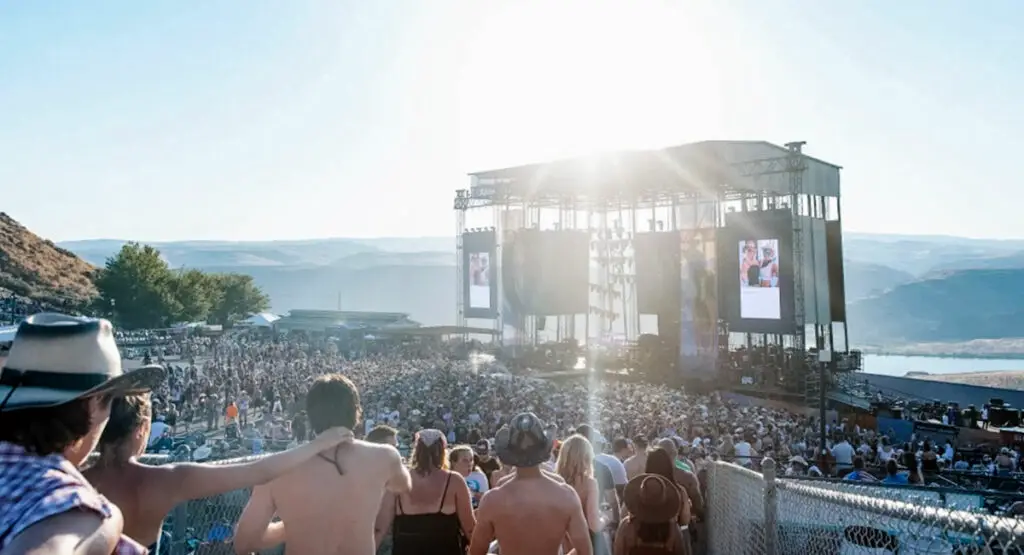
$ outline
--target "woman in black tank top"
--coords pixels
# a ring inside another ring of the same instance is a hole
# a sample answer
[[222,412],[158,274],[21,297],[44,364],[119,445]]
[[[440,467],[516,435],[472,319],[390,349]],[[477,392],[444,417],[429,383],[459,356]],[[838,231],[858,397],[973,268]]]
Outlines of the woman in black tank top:
[[[393,535],[392,555],[464,555],[475,521],[471,506],[471,497],[467,485],[460,475],[447,470],[448,460],[444,435],[439,430],[429,429],[417,433],[411,460],[411,467],[413,471],[413,492],[396,497],[394,520],[391,527]],[[403,509],[402,497],[410,498],[417,487],[424,488],[436,487],[439,473],[444,476],[444,487],[435,512],[410,514]],[[455,512],[444,512],[450,490],[455,507]]]

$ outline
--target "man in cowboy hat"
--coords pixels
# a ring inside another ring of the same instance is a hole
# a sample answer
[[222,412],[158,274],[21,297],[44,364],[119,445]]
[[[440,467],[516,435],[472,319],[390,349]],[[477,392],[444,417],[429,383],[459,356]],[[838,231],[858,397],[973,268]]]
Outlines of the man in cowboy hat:
[[0,515],[0,553],[113,553],[146,553],[139,544],[121,535],[124,522],[118,509],[98,493],[76,469],[96,446],[108,419],[112,398],[148,392],[166,377],[162,367],[149,365],[128,373],[123,371],[111,324],[105,320],[81,318],[47,312],[30,317],[20,325],[0,375]]
[[578,555],[592,555],[589,531],[578,495],[572,488],[555,480],[541,470],[541,464],[548,459],[553,443],[552,438],[546,433],[544,424],[534,413],[523,413],[514,417],[509,424],[498,431],[494,446],[501,463],[516,469],[516,473],[499,487],[486,493],[481,500],[470,548],[470,555],[486,555],[492,541],[497,539],[502,555],[558,555],[563,540],[567,534]]

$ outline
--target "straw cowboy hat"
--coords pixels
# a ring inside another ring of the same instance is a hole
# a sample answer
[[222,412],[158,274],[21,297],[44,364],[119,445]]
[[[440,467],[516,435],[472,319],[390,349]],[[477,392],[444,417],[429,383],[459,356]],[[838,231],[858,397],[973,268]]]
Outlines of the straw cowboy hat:
[[504,426],[497,432],[494,447],[501,462],[512,467],[523,468],[537,466],[549,460],[552,451],[553,441],[546,431],[543,421],[533,413],[527,412],[515,416],[508,425]]
[[623,496],[626,506],[633,518],[641,522],[656,523],[672,522],[677,518],[681,504],[681,495],[676,485],[660,475],[652,474],[641,474],[630,480],[626,485]]
[[123,372],[120,353],[115,343],[112,326],[108,320],[77,317],[54,313],[41,313],[29,317],[19,327],[3,367],[0,371],[0,411],[57,406],[80,398],[98,395],[121,396],[148,392],[162,381],[166,371],[158,365],[148,365],[127,373]]

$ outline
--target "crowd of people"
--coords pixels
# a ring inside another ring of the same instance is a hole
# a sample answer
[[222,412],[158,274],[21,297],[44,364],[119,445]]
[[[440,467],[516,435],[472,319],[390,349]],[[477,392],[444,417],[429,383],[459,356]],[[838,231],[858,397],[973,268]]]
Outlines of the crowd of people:
[[[917,440],[897,446],[887,435],[842,421],[827,423],[827,455],[822,454],[817,418],[780,409],[735,404],[716,393],[697,394],[677,388],[594,377],[556,381],[510,374],[490,356],[461,356],[466,350],[442,343],[391,344],[356,356],[330,339],[272,335],[262,331],[210,337],[183,335],[153,341],[152,333],[114,334],[108,323],[51,317],[22,324],[0,379],[4,425],[0,431],[0,470],[6,489],[0,499],[0,551],[30,544],[65,526],[87,529],[125,553],[155,552],[164,515],[178,502],[257,485],[233,536],[239,554],[287,542],[290,553],[462,553],[482,554],[500,546],[501,553],[686,553],[702,551],[706,468],[715,460],[729,460],[756,470],[768,456],[783,465],[786,476],[838,476],[850,480],[922,483],[946,466],[1012,471],[1022,467],[1020,451],[1005,449],[987,459],[971,460],[952,445]],[[188,464],[149,468],[134,459],[147,450],[171,450],[179,437],[199,435],[193,461],[210,461],[213,442],[232,442],[239,450],[221,455],[282,451],[276,455],[233,465]],[[139,369],[121,372],[121,353],[145,348]],[[62,494],[29,486],[45,475]],[[100,457],[82,472],[77,469],[95,447]],[[83,361],[91,361],[89,378],[74,376]],[[74,508],[86,509],[65,520],[49,518]],[[423,551],[420,546],[443,546],[444,550]],[[51,378],[64,388],[47,386]]]

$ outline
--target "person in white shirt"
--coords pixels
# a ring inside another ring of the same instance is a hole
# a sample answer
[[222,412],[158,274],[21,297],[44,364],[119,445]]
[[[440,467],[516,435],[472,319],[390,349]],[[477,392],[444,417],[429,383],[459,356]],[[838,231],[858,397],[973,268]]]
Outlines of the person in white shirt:
[[453,470],[458,473],[465,479],[471,495],[471,503],[473,508],[476,509],[482,496],[489,490],[489,484],[487,476],[477,467],[474,461],[474,454],[472,448],[467,445],[461,445],[453,448],[449,453],[450,465]]
[[752,445],[744,438],[742,438],[733,445],[737,464],[746,467],[750,467],[752,463],[751,459],[752,453]]
[[158,416],[155,421],[151,425],[149,438],[147,444],[150,447],[157,444],[162,438],[169,428],[169,427],[165,422],[163,416]]
[[831,452],[836,461],[837,469],[841,471],[852,469],[853,465],[854,449],[844,437],[838,444],[833,447]]

